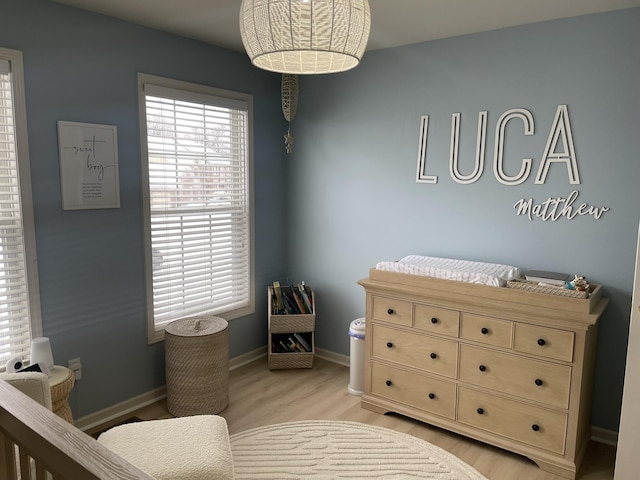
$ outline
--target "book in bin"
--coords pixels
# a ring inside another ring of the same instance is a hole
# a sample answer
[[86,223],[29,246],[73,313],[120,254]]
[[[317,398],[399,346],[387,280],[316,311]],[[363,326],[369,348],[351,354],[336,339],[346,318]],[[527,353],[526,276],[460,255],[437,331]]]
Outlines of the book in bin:
[[525,276],[526,280],[536,282],[563,286],[570,279],[570,275],[565,273],[545,271],[535,270],[530,270]]
[[312,291],[310,287],[304,283],[287,286],[281,286],[278,281],[274,281],[273,285],[272,314],[277,315],[294,314],[309,314],[313,313]]

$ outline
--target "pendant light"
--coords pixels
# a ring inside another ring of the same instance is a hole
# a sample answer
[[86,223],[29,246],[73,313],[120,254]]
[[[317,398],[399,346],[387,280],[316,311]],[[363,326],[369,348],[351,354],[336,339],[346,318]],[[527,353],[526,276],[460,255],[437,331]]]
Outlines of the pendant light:
[[242,0],[240,11],[240,29],[243,43],[248,55],[255,66],[270,71],[293,74],[320,74],[346,71],[358,65],[366,47],[370,29],[370,11],[368,0]]

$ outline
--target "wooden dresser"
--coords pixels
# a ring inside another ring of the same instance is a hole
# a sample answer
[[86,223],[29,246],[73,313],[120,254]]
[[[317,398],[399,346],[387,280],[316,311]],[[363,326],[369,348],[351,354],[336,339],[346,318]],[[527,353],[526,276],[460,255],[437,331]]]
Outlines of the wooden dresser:
[[366,290],[365,379],[361,406],[380,413],[396,412],[469,437],[527,456],[545,470],[567,478],[574,479],[590,438],[590,407],[598,321],[609,300],[601,296],[601,286],[593,286],[590,298],[581,299],[451,281],[371,269],[369,278],[358,281]]

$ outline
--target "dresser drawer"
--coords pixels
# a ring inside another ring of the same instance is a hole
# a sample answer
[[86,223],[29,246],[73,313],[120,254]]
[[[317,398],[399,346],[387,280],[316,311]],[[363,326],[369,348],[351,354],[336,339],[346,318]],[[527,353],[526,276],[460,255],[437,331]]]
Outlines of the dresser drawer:
[[499,319],[466,313],[462,313],[461,338],[501,347],[511,348],[513,326],[513,322]]
[[565,449],[567,418],[566,414],[524,404],[470,389],[459,387],[457,415],[458,421],[515,440],[559,454],[563,454]]
[[516,323],[515,326],[514,345],[514,349],[521,352],[533,354],[547,358],[561,360],[569,362],[573,361],[574,339],[574,332],[560,330],[544,327],[532,325]]
[[404,331],[373,323],[372,328],[372,357],[377,358],[449,377],[455,378],[457,373],[457,363],[458,343],[454,341],[420,334],[410,331]]
[[459,311],[451,310],[425,305],[416,304],[414,308],[414,328],[433,333],[454,337],[458,337],[459,331]]
[[373,362],[372,367],[372,375],[371,390],[373,394],[432,413],[452,419],[455,418],[456,387],[454,383],[400,370]]
[[571,376],[571,367],[494,351],[468,345],[460,345],[460,380],[465,382],[532,400],[552,406],[562,408],[568,408]]
[[374,296],[372,300],[373,304],[373,319],[396,324],[408,326],[412,326],[412,318],[413,306],[411,302],[404,301],[385,297]]

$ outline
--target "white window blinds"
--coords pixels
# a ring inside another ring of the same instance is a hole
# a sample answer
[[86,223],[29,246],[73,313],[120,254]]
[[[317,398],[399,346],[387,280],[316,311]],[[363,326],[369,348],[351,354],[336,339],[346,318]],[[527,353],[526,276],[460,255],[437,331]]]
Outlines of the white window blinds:
[[146,171],[148,194],[147,250],[147,258],[151,265],[152,304],[147,307],[152,313],[155,332],[161,330],[168,322],[191,315],[214,314],[222,315],[251,306],[249,176],[249,104],[245,101],[151,84],[143,84],[146,136]]
[[[31,220],[31,211],[27,210],[28,215],[23,215],[23,208],[30,208],[30,200],[23,206],[22,195],[30,194],[30,189],[26,187],[27,193],[21,192],[20,177],[23,173],[28,180],[28,161],[19,165],[18,158],[18,136],[22,135],[26,136],[26,121],[17,121],[15,90],[21,93],[21,61],[16,75],[12,75],[12,64],[4,56],[13,57],[20,61],[21,57],[14,51],[0,49],[0,368],[10,359],[17,356],[24,360],[28,359],[32,331],[32,310],[27,272],[29,259],[34,258],[35,252],[28,251],[25,233],[25,216]],[[33,313],[38,318],[34,330],[40,331],[38,302],[38,311]],[[37,290],[31,293],[34,299],[38,299]],[[28,221],[28,226],[32,227],[32,221]],[[22,116],[25,111],[19,111]]]

